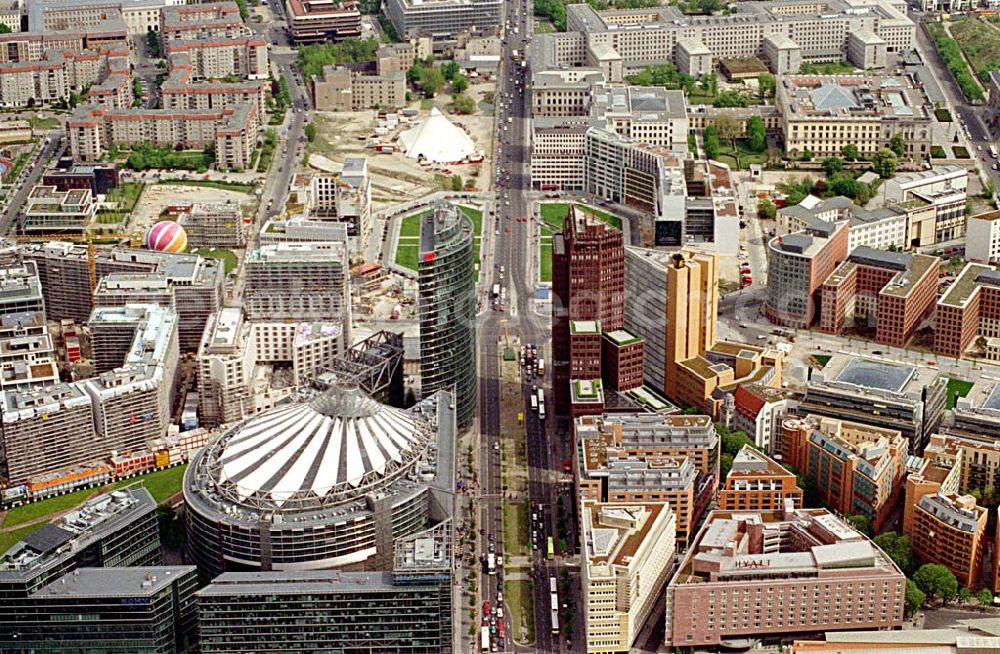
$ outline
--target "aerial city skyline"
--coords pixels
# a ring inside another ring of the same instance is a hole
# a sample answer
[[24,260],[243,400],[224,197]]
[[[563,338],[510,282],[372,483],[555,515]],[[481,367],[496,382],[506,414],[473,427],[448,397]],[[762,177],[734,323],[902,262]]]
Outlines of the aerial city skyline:
[[272,0],[0,0],[0,652],[459,654],[735,652],[980,654],[1000,651],[1000,80],[1000,7],[995,0]]

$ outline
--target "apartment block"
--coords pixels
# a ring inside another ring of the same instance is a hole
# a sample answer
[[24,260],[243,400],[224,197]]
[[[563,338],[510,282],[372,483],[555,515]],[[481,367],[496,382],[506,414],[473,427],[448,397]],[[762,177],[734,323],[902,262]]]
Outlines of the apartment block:
[[1000,211],[991,211],[969,216],[966,235],[965,254],[966,259],[972,262],[986,264],[995,264],[1000,263]]
[[[35,594],[46,595],[48,585],[82,568],[127,568],[133,566],[156,566],[161,564],[160,541],[156,518],[156,504],[148,490],[134,484],[90,499],[80,507],[42,527],[17,543],[0,556],[0,642],[8,643],[19,642],[23,629],[34,631],[25,611]],[[51,621],[47,626],[51,633],[59,627]]]
[[332,243],[276,243],[262,246],[250,254],[246,263],[246,309],[251,319],[270,320],[333,320],[345,324],[345,332],[349,330],[351,310],[349,275],[349,263],[344,246]]
[[987,339],[1000,338],[1000,274],[990,266],[970,262],[937,301],[934,336],[934,353],[960,358],[980,337]]
[[947,398],[947,379],[933,368],[877,359],[835,354],[822,370],[812,369],[806,387],[806,393],[799,406],[800,413],[823,415],[885,429],[897,430],[908,440],[911,453],[920,454],[932,434],[936,433],[942,419]]
[[759,449],[772,455],[781,453],[778,447],[781,421],[784,416],[798,407],[798,401],[790,393],[758,383],[739,384],[733,392],[733,405],[729,427],[735,431],[744,431]]
[[583,503],[589,500],[629,504],[667,503],[676,517],[676,539],[680,545],[688,542],[702,514],[715,495],[719,481],[719,438],[709,416],[668,416],[650,413],[608,413],[578,417],[574,422],[575,441],[577,446],[575,466],[578,497]]
[[882,251],[863,246],[853,250],[847,258],[823,283],[820,289],[820,312],[819,328],[823,331],[836,334],[847,328],[860,324],[869,327],[875,326],[875,342],[896,347],[904,347],[919,327],[934,312],[938,296],[940,261],[935,256]]
[[357,2],[353,0],[286,0],[285,4],[286,14],[289,18],[289,29],[292,39],[297,43],[337,41],[349,38],[360,38],[362,34],[361,15]]
[[583,562],[581,569],[586,651],[594,653],[610,653],[630,650],[649,618],[666,583],[674,553],[676,518],[667,504],[624,504],[584,501],[580,509],[582,521],[580,538]]
[[419,36],[428,36],[436,40],[454,39],[461,33],[473,30],[492,30],[500,26],[502,4],[501,0],[387,0],[385,8],[386,14],[399,35],[403,38]]
[[765,305],[765,316],[771,323],[788,327],[807,329],[819,318],[820,291],[823,283],[848,256],[849,226],[847,220],[835,223],[814,223],[802,231],[772,238],[768,244],[768,284]]
[[[56,355],[56,350],[46,322],[44,311],[34,311],[6,312],[0,309],[0,391],[9,390],[25,390],[49,385],[59,381],[59,372]],[[5,291],[1,280],[0,281],[0,295]]]
[[392,72],[381,75],[364,74],[342,67],[332,65],[324,67],[321,75],[312,77],[311,83],[314,106],[319,110],[328,111],[356,111],[374,108],[383,109],[398,109],[406,106],[406,78],[404,72]]
[[161,102],[164,109],[174,111],[218,109],[243,105],[253,105],[258,116],[265,116],[265,82],[261,80],[233,81],[206,81],[195,83],[190,67],[184,68],[176,65],[176,55],[171,61],[171,72],[160,86]]
[[598,335],[597,375],[581,377],[573,374],[571,346],[571,325],[574,321],[595,322],[600,330],[615,331],[623,326],[624,299],[623,234],[576,205],[570,205],[561,234],[553,235],[553,373],[555,381],[555,413],[560,416],[567,416],[569,407],[569,379],[600,379],[600,339]]
[[165,52],[172,66],[182,66],[190,70],[191,78],[198,81],[234,77],[251,80],[266,80],[269,75],[268,44],[266,40],[252,36],[248,29],[246,34],[227,37],[184,39],[173,40],[167,43]]
[[719,489],[718,509],[729,511],[762,511],[769,512],[780,511],[790,504],[793,509],[802,509],[803,491],[797,484],[796,476],[765,454],[745,444],[733,458],[732,466],[726,478],[724,487]]
[[893,136],[902,135],[905,146],[904,158],[922,161],[928,158],[932,139],[933,107],[922,88],[906,76],[791,76],[783,78],[777,89],[776,103],[782,114],[786,148],[789,154],[796,155],[808,151],[819,157],[840,156],[845,145],[855,145],[863,156],[869,156],[888,147]]
[[197,203],[192,205],[179,215],[178,222],[186,230],[189,245],[200,248],[245,248],[247,241],[247,232],[242,209],[236,201],[229,201],[224,203]]
[[66,122],[66,130],[72,156],[78,161],[94,161],[100,159],[111,145],[128,146],[140,143],[149,143],[187,149],[202,149],[209,146],[215,147],[216,166],[222,169],[247,169],[258,138],[262,118],[251,103],[212,109],[172,110],[168,109],[140,109],[112,110],[96,105],[79,106]]
[[216,38],[229,38],[246,36],[249,32],[241,17],[238,5],[233,1],[167,6],[161,9],[160,29],[162,41],[169,52],[169,43],[178,40],[192,40]]
[[787,418],[782,422],[781,449],[782,459],[813,481],[823,504],[844,515],[864,515],[870,520],[876,533],[881,531],[891,517],[903,489],[909,443],[900,431],[807,414],[804,418]]
[[[131,302],[153,302],[162,306],[176,309],[179,323],[179,348],[184,351],[196,351],[209,315],[221,308],[223,293],[224,271],[221,261],[190,254],[174,254],[124,248],[100,249],[95,250],[95,266],[99,293],[94,294],[100,306],[117,306]],[[93,308],[90,287],[86,245],[57,241],[21,245],[23,257],[37,264],[49,319],[69,319],[79,323],[87,322]],[[104,278],[110,275],[115,276],[102,285]]]
[[666,589],[666,647],[718,647],[770,636],[785,638],[793,635],[834,630],[899,629],[903,623],[905,577],[892,560],[864,536],[824,509],[788,509],[775,512],[742,512],[714,511],[696,536]]
[[[43,289],[39,276],[37,264],[30,260],[22,260],[15,248],[9,252],[13,258],[7,265],[0,264],[0,316],[11,314],[26,312],[34,314],[41,313],[44,319],[45,305]],[[0,247],[10,242],[0,242]]]

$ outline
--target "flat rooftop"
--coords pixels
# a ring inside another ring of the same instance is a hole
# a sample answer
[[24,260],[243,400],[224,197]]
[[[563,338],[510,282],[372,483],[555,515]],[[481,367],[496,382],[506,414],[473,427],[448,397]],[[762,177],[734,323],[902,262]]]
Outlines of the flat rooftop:
[[835,378],[836,381],[861,387],[888,391],[894,393],[901,393],[914,374],[915,367],[904,364],[891,364],[877,360],[858,358],[852,358]]
[[196,574],[196,566],[156,566],[150,567],[78,568],[33,593],[33,598],[149,598],[170,585],[179,577]]

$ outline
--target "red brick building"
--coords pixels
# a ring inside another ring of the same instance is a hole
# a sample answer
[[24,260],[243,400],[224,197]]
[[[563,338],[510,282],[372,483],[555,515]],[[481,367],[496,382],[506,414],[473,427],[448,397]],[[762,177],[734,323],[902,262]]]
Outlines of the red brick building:
[[602,375],[605,385],[609,390],[620,391],[626,391],[641,387],[644,383],[644,344],[642,339],[624,330],[618,330],[604,333],[602,347]]
[[820,291],[820,330],[835,334],[857,322],[863,322],[876,328],[875,342],[893,346],[903,347],[923,321],[934,311],[937,294],[940,263],[937,257],[882,251],[863,246],[858,248],[824,281]]
[[574,205],[570,205],[561,234],[553,236],[552,250],[553,266],[553,367],[556,416],[568,416],[570,403],[569,379],[597,379],[601,377],[600,370],[593,376],[572,374],[570,326],[573,321],[596,321],[604,332],[618,330],[623,326],[624,302],[624,247],[622,233]]
[[962,272],[937,303],[935,326],[934,353],[960,358],[979,335],[988,338],[1000,336],[1000,272],[982,264],[968,264]]

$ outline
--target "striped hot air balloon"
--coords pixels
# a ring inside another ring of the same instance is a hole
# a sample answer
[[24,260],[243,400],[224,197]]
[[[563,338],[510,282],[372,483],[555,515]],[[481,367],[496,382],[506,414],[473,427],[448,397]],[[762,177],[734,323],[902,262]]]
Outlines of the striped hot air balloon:
[[168,221],[162,221],[155,224],[145,233],[144,245],[150,250],[173,253],[185,252],[187,246],[187,235],[182,226],[174,222]]

